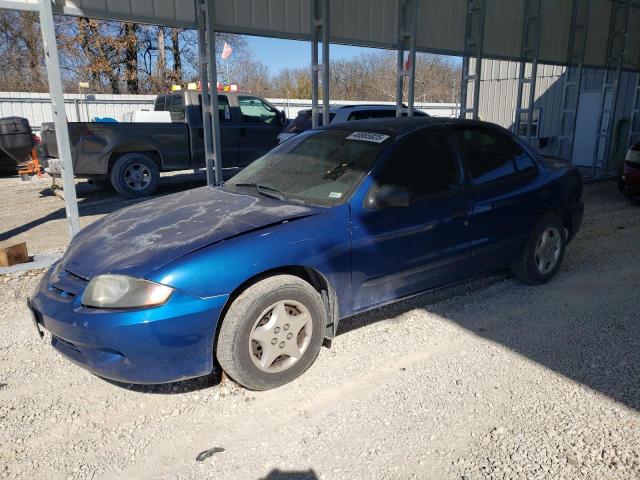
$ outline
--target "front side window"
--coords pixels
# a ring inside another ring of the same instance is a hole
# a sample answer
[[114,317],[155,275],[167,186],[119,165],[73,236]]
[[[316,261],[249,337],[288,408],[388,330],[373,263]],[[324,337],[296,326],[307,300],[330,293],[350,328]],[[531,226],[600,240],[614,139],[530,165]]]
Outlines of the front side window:
[[478,185],[490,182],[515,174],[515,168],[512,149],[506,138],[498,133],[487,129],[468,127],[454,129],[454,135],[464,158],[466,166],[474,184]]
[[444,134],[438,129],[426,129],[414,134],[403,140],[377,180],[378,185],[394,185],[408,190],[412,198],[432,194],[447,190],[454,186],[458,183],[458,171],[454,154]]
[[373,132],[359,132],[339,129],[341,130],[309,130],[285,142],[251,164],[225,184],[225,188],[244,191],[251,190],[268,196],[315,205],[328,206],[336,205],[347,200],[367,173],[384,147],[391,140],[389,135]]
[[[304,110],[299,112],[295,119],[292,120],[283,131],[289,133],[300,133],[304,131],[308,130],[312,128],[312,122],[311,111],[307,110]],[[323,125],[323,114],[319,112],[318,117],[318,125],[321,126]],[[332,122],[335,116],[335,113],[330,113],[329,116],[330,123]]]
[[242,121],[248,123],[262,123],[274,126],[278,124],[278,111],[262,100],[256,97],[246,96],[239,96],[238,99],[239,106],[242,116]]

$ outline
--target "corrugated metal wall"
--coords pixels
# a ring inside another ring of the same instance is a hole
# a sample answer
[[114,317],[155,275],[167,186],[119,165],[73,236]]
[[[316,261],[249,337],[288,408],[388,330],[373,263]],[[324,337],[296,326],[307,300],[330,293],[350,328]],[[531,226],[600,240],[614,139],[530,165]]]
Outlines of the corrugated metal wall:
[[[68,121],[87,121],[87,109],[89,119],[96,117],[107,117],[122,121],[125,113],[144,109],[152,110],[155,95],[112,95],[104,94],[88,95],[85,104],[85,96],[77,94],[65,94],[65,110]],[[0,92],[0,117],[17,116],[28,118],[32,128],[38,130],[43,122],[53,121],[49,95],[42,93],[16,92]]]
[[[479,114],[482,120],[496,123],[508,129],[512,129],[517,96],[519,62],[491,60],[483,60]],[[555,152],[557,138],[560,133],[562,91],[565,67],[543,64],[539,64],[535,96],[535,108],[541,108],[538,138],[548,138],[548,146],[540,150],[550,152]],[[637,73],[623,72],[617,101],[616,124],[623,118],[630,118]],[[601,91],[605,71],[596,69],[584,69],[580,91]],[[522,102],[526,105],[527,85],[524,90],[525,100]]]

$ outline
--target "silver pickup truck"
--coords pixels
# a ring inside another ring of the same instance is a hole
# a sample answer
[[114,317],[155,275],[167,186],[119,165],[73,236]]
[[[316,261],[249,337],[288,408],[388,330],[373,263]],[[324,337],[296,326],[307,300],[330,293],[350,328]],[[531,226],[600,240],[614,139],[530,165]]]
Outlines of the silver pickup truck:
[[[160,172],[202,168],[205,163],[200,91],[186,90],[157,96],[153,110],[170,112],[172,123],[136,123],[72,122],[68,123],[75,177],[91,179],[100,186],[112,186],[122,196],[129,198],[151,195],[158,186]],[[253,94],[238,92],[219,92],[218,97],[223,167],[227,176],[244,167],[278,144],[277,137],[286,122],[285,115],[266,100]],[[59,169],[59,164],[54,123],[43,123],[42,128],[42,137],[52,174]]]

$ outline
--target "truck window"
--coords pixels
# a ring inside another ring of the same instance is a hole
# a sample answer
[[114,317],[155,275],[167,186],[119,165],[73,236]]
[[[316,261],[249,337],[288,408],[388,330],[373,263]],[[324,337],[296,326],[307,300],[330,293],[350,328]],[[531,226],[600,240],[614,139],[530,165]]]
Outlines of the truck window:
[[154,111],[164,111],[165,109],[165,104],[166,96],[164,95],[158,95],[156,98],[154,105]]
[[[219,122],[231,122],[231,114],[229,101],[227,95],[218,95],[218,102]],[[202,97],[200,93],[198,96],[198,103],[202,106]]]
[[185,118],[184,104],[184,100],[182,94],[173,94],[168,99],[166,108],[169,110],[172,121],[183,121]]
[[238,101],[242,117],[242,122],[251,123],[263,123],[269,125],[277,125],[278,119],[278,111],[257,97],[245,96],[239,96]]

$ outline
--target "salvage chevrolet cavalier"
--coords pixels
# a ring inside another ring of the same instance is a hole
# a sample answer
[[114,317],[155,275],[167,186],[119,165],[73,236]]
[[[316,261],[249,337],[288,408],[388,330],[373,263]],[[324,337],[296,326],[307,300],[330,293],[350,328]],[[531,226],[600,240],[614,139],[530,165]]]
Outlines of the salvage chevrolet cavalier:
[[204,187],[148,201],[116,212],[88,226],[75,237],[62,259],[44,276],[30,303],[37,329],[50,331],[53,348],[98,376],[133,383],[161,383],[209,374],[216,360],[231,378],[249,389],[271,389],[297,378],[315,361],[323,341],[334,338],[340,319],[488,271],[510,267],[517,278],[530,285],[548,282],[559,269],[567,243],[578,231],[583,213],[581,176],[573,167],[557,159],[543,157],[506,130],[481,122],[446,119],[404,118],[359,121],[306,132],[278,146],[221,187]]

